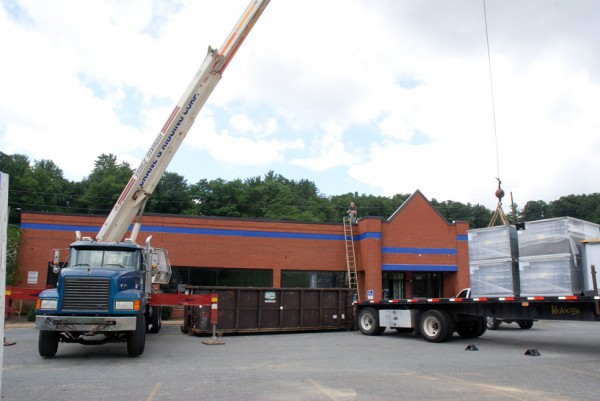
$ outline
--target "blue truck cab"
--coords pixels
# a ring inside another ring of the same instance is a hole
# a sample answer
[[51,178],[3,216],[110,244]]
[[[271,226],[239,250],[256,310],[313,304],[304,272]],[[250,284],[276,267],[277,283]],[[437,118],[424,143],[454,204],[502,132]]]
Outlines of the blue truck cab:
[[40,355],[44,357],[52,357],[56,354],[59,342],[91,345],[126,342],[129,356],[137,356],[143,354],[146,332],[157,333],[160,328],[161,307],[152,307],[149,303],[149,296],[154,290],[153,284],[168,284],[171,270],[165,249],[151,248],[149,236],[145,247],[129,242],[97,242],[88,237],[70,244],[68,259],[62,268],[58,267],[59,254],[55,253],[55,271],[59,273],[57,288],[43,291],[39,296],[36,307],[36,327],[39,331],[39,339],[38,346]]

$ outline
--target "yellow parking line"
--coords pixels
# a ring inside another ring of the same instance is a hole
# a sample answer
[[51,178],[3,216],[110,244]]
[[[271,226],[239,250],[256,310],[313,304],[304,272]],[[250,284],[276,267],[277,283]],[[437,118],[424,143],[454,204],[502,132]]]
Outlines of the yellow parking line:
[[593,377],[600,378],[600,375],[581,370],[564,367],[556,365],[545,365],[545,366],[558,369],[564,370],[589,376]]
[[162,383],[158,382],[157,383],[152,390],[149,395],[147,399],[147,401],[152,401],[157,394]]

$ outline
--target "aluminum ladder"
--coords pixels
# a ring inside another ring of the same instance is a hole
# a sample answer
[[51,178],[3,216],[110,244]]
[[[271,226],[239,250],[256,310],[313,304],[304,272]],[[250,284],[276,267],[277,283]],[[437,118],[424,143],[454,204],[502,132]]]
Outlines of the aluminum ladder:
[[351,218],[349,217],[343,217],[344,237],[346,253],[346,257],[348,277],[348,284],[349,288],[354,290],[355,294],[355,299],[358,300],[359,298],[359,289],[357,269],[356,262],[356,257],[354,247],[353,232]]

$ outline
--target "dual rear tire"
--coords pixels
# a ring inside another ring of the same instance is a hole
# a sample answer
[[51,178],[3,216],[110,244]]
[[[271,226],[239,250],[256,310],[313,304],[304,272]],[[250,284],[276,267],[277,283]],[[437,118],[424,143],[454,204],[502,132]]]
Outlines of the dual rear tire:
[[147,331],[150,333],[154,334],[159,332],[161,328],[162,324],[162,308],[158,306],[153,306],[152,308],[150,317],[148,319],[148,327]]
[[443,310],[428,310],[422,313],[420,323],[420,330],[422,335],[426,341],[436,343],[443,342],[452,337],[455,329],[455,324],[450,314]]
[[[455,331],[464,338],[473,338],[478,337],[486,331],[486,323],[484,317],[479,317],[472,321],[455,323],[453,317],[447,312],[443,310],[432,309],[423,311],[420,317],[418,329],[426,341],[436,343],[443,342],[451,338]],[[369,335],[379,335],[385,331],[385,327],[380,327],[379,314],[379,310],[372,308],[361,309],[358,318],[358,327],[362,334]]]
[[385,327],[381,327],[379,323],[379,315],[378,311],[372,308],[365,308],[360,311],[358,319],[358,323],[359,329],[362,334],[369,335],[380,335],[385,331]]

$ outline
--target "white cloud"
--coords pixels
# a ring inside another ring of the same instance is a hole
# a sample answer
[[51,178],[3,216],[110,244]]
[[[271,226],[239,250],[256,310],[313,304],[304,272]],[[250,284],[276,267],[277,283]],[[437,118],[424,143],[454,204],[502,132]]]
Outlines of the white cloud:
[[324,134],[316,138],[312,144],[309,153],[307,157],[300,159],[295,159],[291,161],[292,164],[306,168],[315,171],[324,171],[335,167],[352,165],[356,160],[356,156],[347,151],[345,146],[341,127],[333,123],[323,124]]
[[[494,193],[498,174],[496,151],[505,192],[514,194],[519,204],[538,199],[550,201],[567,194],[597,192],[597,178],[600,123],[596,115],[600,97],[599,27],[600,3],[590,0],[527,1],[487,1],[496,121],[494,129],[482,3],[469,0],[378,1],[308,0],[301,3],[272,1],[234,58],[182,146],[186,155],[210,155],[217,171],[225,171],[219,166],[264,166],[265,172],[277,164],[279,174],[304,168],[310,177],[314,171],[322,172],[323,181],[314,180],[321,192],[333,194],[339,182],[365,192],[390,195],[421,190],[430,198],[495,205]],[[79,180],[92,171],[94,159],[102,153],[111,153],[135,166],[143,156],[211,46],[218,47],[249,2],[245,1],[213,2],[196,0],[137,2],[51,0],[18,0],[0,5],[0,36],[14,39],[1,41],[0,108],[0,150],[55,161],[69,179]],[[177,171],[193,182],[199,179],[192,160],[188,171]]]
[[[209,110],[205,110],[203,117],[196,124],[197,135],[191,135],[185,140],[193,147],[200,150],[205,150],[217,161],[232,165],[263,165],[283,160],[286,152],[290,150],[303,149],[303,142],[299,139],[292,141],[283,141],[275,138],[265,139],[269,135],[258,135],[255,139],[234,134],[225,129],[217,130],[215,121]],[[248,118],[240,118],[236,120],[237,124],[247,130],[259,132],[268,131],[272,124],[272,120],[267,120],[263,124],[252,121]]]

